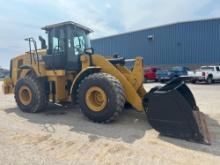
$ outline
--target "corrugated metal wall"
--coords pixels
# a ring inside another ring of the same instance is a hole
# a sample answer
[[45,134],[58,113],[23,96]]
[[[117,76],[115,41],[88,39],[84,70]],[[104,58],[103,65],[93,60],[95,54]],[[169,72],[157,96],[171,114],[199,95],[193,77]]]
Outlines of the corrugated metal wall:
[[220,19],[212,19],[208,20],[204,20],[189,22],[179,23],[157,27],[113,36],[92,40],[92,46],[95,50],[96,53],[100,53],[104,55],[111,55],[117,53],[127,58],[133,58],[139,55],[144,57],[144,61],[146,65],[175,65],[208,64],[220,64]]

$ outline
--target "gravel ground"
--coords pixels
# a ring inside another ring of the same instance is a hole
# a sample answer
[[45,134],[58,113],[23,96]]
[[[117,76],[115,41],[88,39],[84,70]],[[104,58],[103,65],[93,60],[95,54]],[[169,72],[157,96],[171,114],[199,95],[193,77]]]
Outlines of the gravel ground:
[[[48,165],[61,164],[145,164],[220,164],[220,113],[219,109],[220,105],[220,84],[206,85],[189,85],[194,94],[199,107],[207,116],[207,121],[211,136],[212,142],[211,146],[202,145],[176,139],[159,136],[157,132],[150,127],[146,120],[145,114],[139,113],[132,110],[125,110],[118,121],[107,125],[97,124],[90,122],[82,115],[77,107],[61,109],[60,107],[50,106],[45,112],[37,114],[29,114],[21,112],[17,107],[11,94],[6,96],[0,90],[0,164],[9,165],[13,164],[17,165],[44,164]],[[159,84],[151,83],[144,86],[148,89]]]

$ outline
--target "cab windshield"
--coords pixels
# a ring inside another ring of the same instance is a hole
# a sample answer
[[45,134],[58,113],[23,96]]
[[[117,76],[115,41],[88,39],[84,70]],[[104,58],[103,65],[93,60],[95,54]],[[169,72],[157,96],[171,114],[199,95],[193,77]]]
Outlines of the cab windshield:
[[85,49],[89,48],[91,47],[89,38],[88,37],[85,31],[77,29],[76,31],[73,31],[72,40],[72,45],[69,41],[69,45],[68,43],[69,46],[73,46],[75,54],[75,55],[79,55],[84,53]]

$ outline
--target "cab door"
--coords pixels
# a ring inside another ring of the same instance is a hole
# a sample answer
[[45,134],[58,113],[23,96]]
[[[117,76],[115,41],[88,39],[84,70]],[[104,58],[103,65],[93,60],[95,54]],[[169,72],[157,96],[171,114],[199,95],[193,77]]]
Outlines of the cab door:
[[77,48],[78,48],[80,44],[76,37],[74,35],[72,28],[68,27],[67,28],[67,54],[66,69],[69,70],[79,70],[81,69],[80,54],[77,50]]
[[49,44],[49,48],[47,51],[47,55],[43,57],[44,61],[45,61],[45,65],[47,69],[65,69],[66,63],[66,52],[65,47],[66,43],[65,38],[65,30],[63,29],[52,29],[49,31],[48,38]]

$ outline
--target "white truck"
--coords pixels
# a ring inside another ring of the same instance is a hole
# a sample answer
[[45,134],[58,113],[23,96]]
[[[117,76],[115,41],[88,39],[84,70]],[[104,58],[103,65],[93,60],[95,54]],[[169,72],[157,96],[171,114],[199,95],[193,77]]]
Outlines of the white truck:
[[208,84],[212,84],[215,81],[220,80],[220,66],[201,66],[200,69],[193,71],[188,71],[188,76],[193,84],[194,83],[195,83],[199,81],[204,81],[208,83]]

